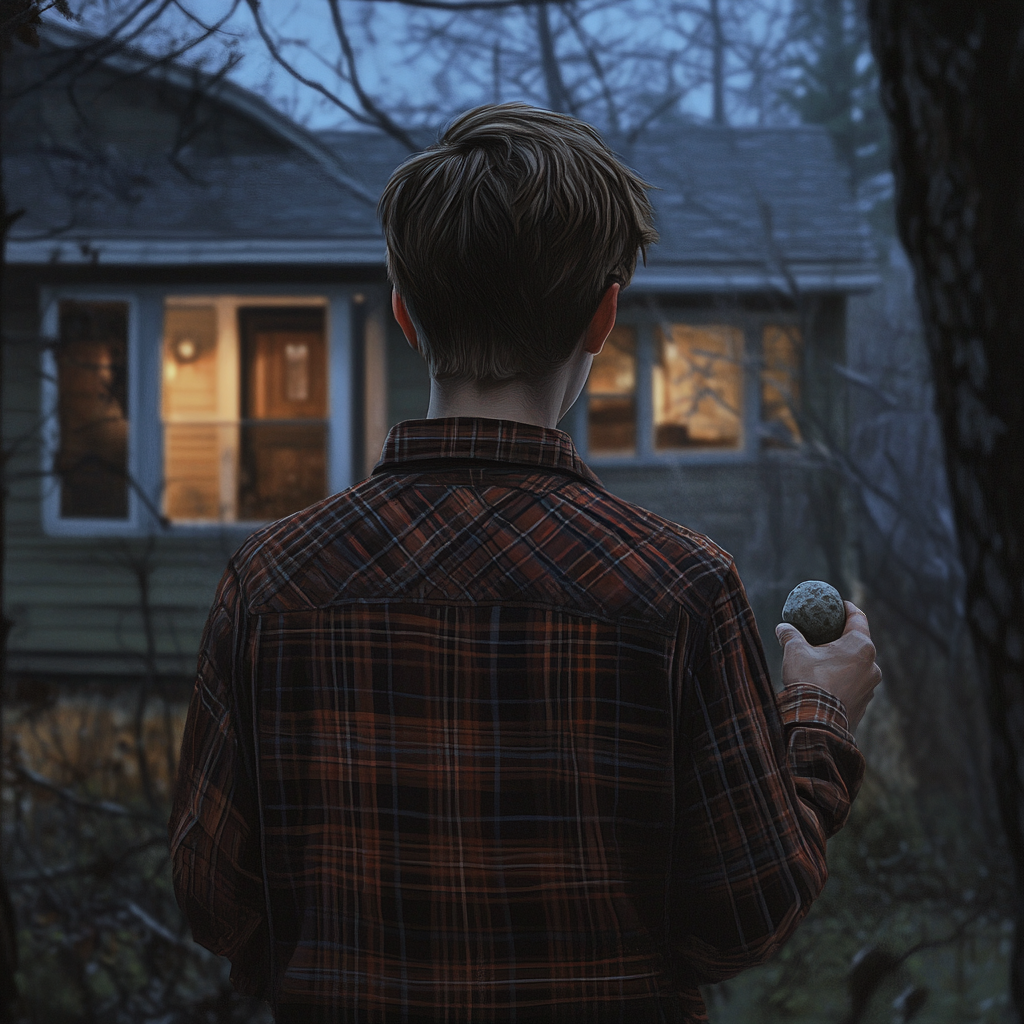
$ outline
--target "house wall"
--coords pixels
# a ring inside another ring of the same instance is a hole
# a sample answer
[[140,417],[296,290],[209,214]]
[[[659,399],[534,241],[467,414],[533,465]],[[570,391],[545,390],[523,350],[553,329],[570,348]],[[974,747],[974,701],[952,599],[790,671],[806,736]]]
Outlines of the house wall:
[[409,344],[389,309],[386,316],[388,353],[388,397],[387,402],[389,427],[403,420],[422,418],[426,416],[429,399],[429,378],[423,358]]
[[[102,677],[143,674],[149,667],[162,674],[185,677],[192,673],[202,627],[224,565],[248,532],[244,526],[129,538],[48,537],[43,528],[39,501],[52,480],[42,474],[39,287],[17,271],[9,277],[5,297],[5,436],[15,449],[10,464],[5,580],[11,669],[17,674]],[[817,463],[809,463],[800,451],[772,449],[749,458],[639,466],[591,464],[611,493],[709,536],[734,556],[758,619],[770,664],[778,668],[773,632],[786,592],[802,578],[826,578],[848,592],[856,575],[845,533],[846,516],[841,493]],[[815,304],[806,327],[809,343],[804,385],[809,439],[834,443],[845,434],[844,392],[830,366],[845,355],[845,299],[835,297]],[[386,425],[426,415],[429,382],[422,359],[409,347],[374,286],[368,286],[367,344],[378,352],[365,363],[386,398]],[[380,449],[367,435],[363,473],[369,473]],[[367,417],[384,421],[367,392]]]
[[[247,281],[225,284],[226,272],[217,270],[184,278],[166,270],[134,275],[125,269],[8,268],[4,297],[4,436],[13,453],[8,468],[7,548],[5,605],[12,627],[9,639],[10,670],[21,677],[91,677],[98,680],[151,673],[185,679],[193,674],[203,624],[228,559],[253,529],[253,523],[160,526],[137,495],[146,492],[151,509],[160,506],[162,453],[160,441],[161,318],[165,296],[232,293],[248,302],[273,301],[276,305],[316,294],[330,301],[331,454],[332,477],[347,481],[354,477],[347,449],[356,439],[348,421],[355,416],[354,389],[347,367],[352,354],[347,316],[352,294],[380,290],[377,281],[361,281],[353,271],[351,286],[339,285],[336,271],[295,273],[271,266],[249,271]],[[48,522],[42,504],[55,487],[44,445],[54,409],[43,407],[53,383],[44,381],[45,326],[41,319],[46,291],[61,293],[137,296],[138,338],[129,355],[128,380],[137,397],[129,425],[137,514],[124,523]]]
[[[23,274],[9,274],[4,294],[4,436],[13,453],[8,467],[7,546],[4,574],[6,611],[12,626],[8,642],[10,670],[16,674],[95,676],[146,673],[148,663],[159,674],[188,675],[194,670],[198,636],[228,556],[242,538],[242,530],[215,531],[205,536],[140,538],[54,537],[43,533],[41,496],[54,482],[42,473],[41,343],[39,287]],[[146,598],[152,630],[152,644],[147,636]]]

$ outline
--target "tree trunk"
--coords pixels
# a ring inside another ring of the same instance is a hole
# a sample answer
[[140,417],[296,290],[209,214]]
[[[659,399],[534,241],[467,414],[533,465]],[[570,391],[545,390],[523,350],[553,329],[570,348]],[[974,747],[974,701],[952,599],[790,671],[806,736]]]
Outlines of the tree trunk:
[[898,230],[912,264],[933,371],[957,529],[966,575],[966,614],[986,691],[997,799],[1016,877],[1016,936],[1011,965],[1012,998],[1019,1019],[1024,1019],[1024,657],[1021,644],[1024,627],[1024,4],[995,0],[940,5],[931,0],[871,0],[872,41],[881,76],[883,103],[892,125]]
[[[6,348],[3,326],[3,298],[5,282],[6,241],[9,228],[19,215],[8,210],[4,186],[2,162],[3,148],[3,110],[0,108],[0,775],[4,760],[3,710],[7,694],[7,642],[10,626],[6,613],[4,574],[6,562],[7,457],[3,425],[4,402],[3,393],[5,376],[4,367]],[[17,966],[17,931],[15,913],[10,898],[2,862],[0,858],[0,1024],[6,1024],[13,1019],[11,1010],[18,993],[15,977]],[[0,93],[2,93],[5,49],[11,44],[10,36],[0,39]]]
[[547,4],[542,3],[537,6],[537,29],[541,63],[544,76],[549,108],[554,111],[576,114],[562,76],[561,67],[555,49]]

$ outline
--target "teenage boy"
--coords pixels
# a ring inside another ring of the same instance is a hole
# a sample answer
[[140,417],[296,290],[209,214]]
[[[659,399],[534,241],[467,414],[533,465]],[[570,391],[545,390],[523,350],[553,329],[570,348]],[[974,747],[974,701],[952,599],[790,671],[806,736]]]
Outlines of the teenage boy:
[[791,627],[780,627],[785,689],[774,695],[751,611],[730,557],[706,538],[608,494],[555,424],[575,401],[615,321],[617,296],[655,235],[645,184],[617,161],[590,127],[566,116],[515,104],[473,109],[393,174],[380,202],[395,316],[431,371],[428,418],[397,424],[368,480],[253,535],[229,563],[207,625],[184,739],[171,833],[176,893],[198,942],[231,959],[237,989],[268,998],[279,1022],[402,1021],[706,1021],[697,985],[726,978],[773,955],[825,884],[825,842],[844,822],[864,768],[851,734],[880,678],[864,615],[851,605],[845,636],[826,648],[810,648]]

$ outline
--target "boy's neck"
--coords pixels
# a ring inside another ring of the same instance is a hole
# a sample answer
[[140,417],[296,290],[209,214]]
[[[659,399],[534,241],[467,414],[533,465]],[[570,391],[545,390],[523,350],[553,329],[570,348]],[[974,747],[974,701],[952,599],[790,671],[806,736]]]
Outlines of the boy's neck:
[[581,392],[594,356],[581,348],[540,385],[530,385],[514,382],[501,386],[484,388],[474,382],[457,384],[431,380],[427,418],[474,417],[511,420],[554,429]]
[[560,417],[560,401],[557,395],[531,393],[516,385],[484,389],[470,384],[456,387],[441,385],[432,380],[427,418],[474,417],[511,420],[546,427],[555,427]]

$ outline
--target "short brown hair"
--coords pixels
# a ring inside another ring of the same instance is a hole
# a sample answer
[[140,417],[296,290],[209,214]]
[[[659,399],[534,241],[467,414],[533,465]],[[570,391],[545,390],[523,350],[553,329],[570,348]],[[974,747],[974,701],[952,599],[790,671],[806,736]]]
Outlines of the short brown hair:
[[625,287],[635,270],[638,253],[657,240],[646,183],[614,157],[593,127],[567,115],[514,103],[476,107],[460,116],[444,132],[438,143],[401,164],[391,177],[377,206],[387,245],[388,277],[403,299],[420,332],[420,349],[434,379],[495,384],[511,380],[536,381],[550,374],[572,355],[607,288],[616,281]]

